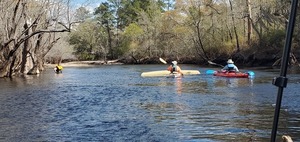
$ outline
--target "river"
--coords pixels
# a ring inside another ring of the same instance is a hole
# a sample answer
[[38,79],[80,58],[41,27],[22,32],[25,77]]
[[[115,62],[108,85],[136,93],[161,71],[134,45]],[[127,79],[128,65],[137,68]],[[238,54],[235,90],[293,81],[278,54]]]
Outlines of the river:
[[[0,95],[0,141],[99,141],[112,142],[119,141],[194,142],[220,142],[227,141],[250,142],[261,142],[270,141],[275,106],[277,94],[277,87],[272,84],[272,79],[279,76],[279,69],[257,68],[252,68],[256,75],[253,79],[242,79],[216,77],[204,74],[188,76],[181,78],[152,77],[144,78],[139,75],[146,71],[164,70],[167,66],[161,65],[112,65],[110,66],[70,67],[65,67],[62,74],[55,74],[52,69],[48,69],[37,76],[16,77],[12,79],[4,78],[0,79],[1,90]],[[300,72],[297,68],[288,70],[288,84],[284,91],[277,135],[278,141],[283,134],[289,134],[295,141],[300,141],[300,97],[299,92]],[[217,68],[209,68],[192,65],[181,65],[181,69],[193,69],[198,70],[202,73],[209,69],[219,69]],[[247,69],[239,69],[242,71]]]

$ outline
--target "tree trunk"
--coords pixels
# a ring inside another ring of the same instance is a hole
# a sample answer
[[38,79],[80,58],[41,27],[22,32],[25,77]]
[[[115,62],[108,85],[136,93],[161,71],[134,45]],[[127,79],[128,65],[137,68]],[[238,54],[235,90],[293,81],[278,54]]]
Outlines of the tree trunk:
[[112,41],[111,32],[108,22],[106,26],[108,37],[108,44],[110,56],[111,60],[112,59],[114,58],[114,54],[112,48]]
[[200,22],[201,21],[197,22],[196,28],[197,30],[197,38],[198,42],[197,40],[198,45],[202,51],[203,54],[202,59],[203,57],[204,55],[204,57],[206,60],[210,60],[209,59],[204,48],[204,46],[202,42],[200,30],[199,24]]
[[232,1],[230,0],[229,1],[232,14],[232,23],[233,21],[234,30],[236,41],[236,45],[237,51],[235,52],[239,52],[240,51],[239,40],[237,32],[237,29],[235,24],[235,20],[233,12]]
[[[21,67],[21,73],[24,73],[26,68],[27,57],[28,53],[28,44],[29,40],[28,42],[29,38],[28,40],[24,41],[22,52],[22,56]],[[28,36],[29,34],[28,26],[27,22],[25,22],[24,26],[25,36]]]
[[41,73],[39,72],[40,70],[39,66],[40,68],[41,66],[41,60],[44,60],[42,59],[41,58],[41,47],[40,43],[42,39],[42,34],[40,34],[37,36],[37,40],[36,43],[32,57],[33,66],[27,74],[30,75],[35,75]]
[[8,77],[9,71],[9,64],[11,64],[11,61],[8,60],[4,62],[0,69],[0,77]]
[[247,20],[248,29],[247,34],[248,32],[247,37],[247,41],[248,45],[250,45],[252,33],[252,16],[251,12],[252,14],[251,9],[250,0],[246,0],[247,10],[248,13]]

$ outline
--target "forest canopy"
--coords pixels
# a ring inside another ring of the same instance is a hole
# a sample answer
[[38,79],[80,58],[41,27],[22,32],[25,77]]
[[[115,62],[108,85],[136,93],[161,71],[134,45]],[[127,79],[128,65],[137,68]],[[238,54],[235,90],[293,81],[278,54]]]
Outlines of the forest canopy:
[[[290,1],[271,0],[191,0],[108,0],[99,5],[94,11],[93,15],[88,18],[84,19],[84,22],[78,25],[78,29],[92,21],[95,29],[91,35],[99,35],[98,41],[93,48],[88,44],[69,42],[76,47],[75,52],[78,57],[83,60],[96,59],[126,59],[132,63],[147,63],[153,59],[160,57],[191,63],[191,62],[204,63],[208,60],[220,62],[232,58],[238,62],[250,65],[267,65],[272,64],[277,60],[281,58],[281,51],[284,45],[287,24],[289,16],[290,6]],[[295,59],[299,57],[299,25],[296,25],[294,35],[293,54],[297,55]],[[70,42],[75,36],[86,38],[83,31],[79,30],[71,33]],[[296,20],[299,21],[299,13]],[[81,44],[82,48],[76,48]],[[83,48],[86,52],[80,52]],[[79,8],[84,10],[84,7]]]
[[[77,8],[72,5],[73,0],[15,0],[13,1],[0,1],[0,38],[0,77],[10,77],[17,73],[26,74],[37,74],[44,69],[45,58],[54,47],[66,46],[59,43],[66,40],[73,48],[73,53],[78,60],[113,60],[117,59],[125,63],[132,63],[137,64],[158,62],[158,57],[170,60],[176,60],[182,63],[198,63],[207,64],[208,60],[223,64],[228,58],[232,58],[237,63],[251,66],[264,65],[271,65],[281,59],[290,9],[290,1],[278,0],[181,0],[108,0],[99,4],[96,8],[92,10],[83,5]],[[294,30],[294,37],[291,56],[295,64],[299,56],[299,29],[299,14],[297,14],[297,21]],[[53,62],[60,63],[64,55],[62,51]]]

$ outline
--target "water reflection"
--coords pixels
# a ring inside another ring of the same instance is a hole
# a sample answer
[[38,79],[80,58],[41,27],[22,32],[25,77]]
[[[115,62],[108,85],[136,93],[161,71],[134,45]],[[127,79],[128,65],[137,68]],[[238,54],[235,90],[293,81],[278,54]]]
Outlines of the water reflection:
[[182,85],[182,78],[177,78],[173,79],[175,80],[176,91],[178,95],[181,95],[182,93],[182,88],[183,90]]
[[220,77],[212,79],[214,80],[214,84],[213,85],[217,87],[225,87],[223,86],[232,87],[240,87],[253,86],[253,79],[245,78],[221,78]]

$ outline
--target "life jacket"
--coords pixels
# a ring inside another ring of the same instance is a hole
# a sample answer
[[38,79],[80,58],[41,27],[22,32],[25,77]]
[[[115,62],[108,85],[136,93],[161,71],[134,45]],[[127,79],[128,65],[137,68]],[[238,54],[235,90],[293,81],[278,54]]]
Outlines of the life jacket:
[[172,69],[171,73],[175,72],[176,70],[177,72],[177,65],[172,65]]
[[228,71],[231,72],[235,72],[236,71],[234,67],[234,64],[228,64],[227,67],[228,67]]
[[60,71],[61,69],[62,71],[63,67],[59,65],[57,67]]

